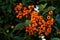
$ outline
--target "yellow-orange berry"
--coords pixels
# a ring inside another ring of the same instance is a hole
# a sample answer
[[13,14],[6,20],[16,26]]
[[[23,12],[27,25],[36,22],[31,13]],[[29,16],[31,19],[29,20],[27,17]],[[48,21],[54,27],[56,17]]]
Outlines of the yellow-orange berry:
[[50,18],[51,20],[51,16],[47,16],[48,21]]
[[53,13],[52,9],[51,11],[48,12],[48,14],[52,15]]

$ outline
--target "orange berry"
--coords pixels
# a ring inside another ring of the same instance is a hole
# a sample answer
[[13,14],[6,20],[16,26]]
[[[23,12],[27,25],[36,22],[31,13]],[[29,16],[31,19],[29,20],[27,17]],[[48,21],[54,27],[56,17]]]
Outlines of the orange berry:
[[22,3],[19,3],[20,6],[22,6]]
[[38,25],[35,23],[31,25],[33,26],[31,27],[34,27]]
[[43,26],[47,26],[47,22],[46,21],[43,25]]
[[33,29],[34,30],[36,30],[35,26]]
[[36,18],[31,18],[31,21],[35,21]]
[[35,30],[38,32],[38,29]]
[[50,24],[52,22],[48,21],[47,20],[47,24]]
[[31,24],[28,25],[31,27]]
[[48,21],[50,19],[52,18],[49,16],[47,16]]
[[52,9],[51,11],[48,12],[48,14],[52,15],[53,13]]
[[40,35],[43,36],[43,34]]
[[52,29],[49,27],[48,29],[47,27],[47,32],[49,32],[50,33]]
[[32,21],[32,23],[36,23],[36,21]]
[[38,19],[42,20],[43,18],[43,16],[39,16],[40,18]]
[[23,16],[19,16],[20,20],[22,17]]
[[51,18],[51,22],[54,22],[54,18]]
[[17,14],[16,18],[20,17],[18,16]]
[[18,10],[16,10],[16,13],[18,13]]
[[19,10],[23,7],[22,6],[17,5],[17,9]]
[[39,24],[35,23],[33,24],[36,26]]
[[45,23],[45,20],[42,19],[42,23]]
[[28,32],[27,28],[25,31]]
[[34,8],[34,5],[32,5],[32,8]]
[[48,25],[48,28],[51,28],[51,25]]
[[27,10],[29,11],[30,14],[32,10],[31,9]]
[[23,10],[26,10],[27,8],[25,6]]
[[28,18],[28,15],[26,15],[26,18]]
[[28,8],[30,9],[31,7],[29,4]]
[[24,16],[27,14],[23,13],[23,17]]
[[45,32],[45,34],[47,37],[49,33],[47,32]]
[[45,27],[43,27],[44,32],[45,31]]
[[40,22],[37,23],[40,25],[42,25],[42,23]]
[[44,26],[45,25],[41,25],[40,28],[43,28]]

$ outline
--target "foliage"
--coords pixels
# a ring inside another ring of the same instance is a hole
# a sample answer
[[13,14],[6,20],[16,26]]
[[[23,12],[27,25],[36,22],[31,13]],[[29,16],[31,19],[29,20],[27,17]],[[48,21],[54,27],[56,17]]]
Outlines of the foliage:
[[24,26],[26,26],[31,23],[30,20],[26,19],[27,18],[20,19],[16,18],[16,14],[14,10],[15,6],[19,4],[21,2],[25,7],[25,5],[29,5],[33,4],[34,5],[38,5],[40,13],[39,11],[39,15],[46,15],[44,16],[49,15],[47,13],[51,10],[55,11],[53,12],[55,13],[51,16],[54,17],[55,21],[54,26],[53,24],[53,29],[52,33],[46,38],[49,40],[49,39],[54,40],[60,40],[59,37],[60,39],[60,8],[59,3],[60,5],[60,0],[3,0],[5,1],[1,0],[0,1],[0,39],[3,40],[38,40],[36,39],[40,40],[40,37],[39,39],[36,33],[34,36],[29,36],[25,31],[25,29],[21,30],[20,30],[24,24]]

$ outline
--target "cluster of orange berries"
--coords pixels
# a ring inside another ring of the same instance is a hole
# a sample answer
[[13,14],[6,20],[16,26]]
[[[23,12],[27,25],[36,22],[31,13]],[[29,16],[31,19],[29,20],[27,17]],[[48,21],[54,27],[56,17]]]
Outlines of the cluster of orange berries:
[[[34,10],[34,5],[29,5],[27,10],[26,6],[25,8],[24,6],[23,11],[21,10],[22,8],[22,3],[18,3],[20,4],[16,6],[15,9],[16,13],[18,14],[17,17],[17,18],[21,18],[20,19],[24,16],[30,17],[28,16],[29,14],[31,18],[30,18],[31,24],[30,24],[27,26],[25,31],[28,33],[30,34],[28,35],[34,35],[35,31],[36,32],[40,35],[42,34],[47,36],[48,35],[50,34],[52,30],[52,26],[54,22],[54,18],[52,18],[52,17],[48,15],[46,17],[46,21],[41,14],[41,16],[38,15],[38,12],[34,11],[33,8]],[[52,15],[53,13],[53,11],[49,11],[48,14]]]
[[34,5],[29,5],[28,8],[26,7],[23,8],[22,3],[18,3],[20,4],[15,7],[15,12],[16,10],[17,16],[16,17],[21,19],[23,19],[21,18],[25,16],[27,19],[28,16],[32,11],[34,7]]
[[47,18],[46,16],[47,20],[48,21],[44,20],[43,16],[38,16],[38,12],[34,11],[33,11],[31,15],[31,20],[32,24],[28,24],[30,25],[26,28],[26,32],[30,33],[29,34],[29,35],[33,35],[35,30],[36,31],[36,33],[37,31],[40,36],[42,34],[47,36],[48,35],[51,33],[53,22],[54,24],[54,18],[51,18],[51,16],[47,16]]

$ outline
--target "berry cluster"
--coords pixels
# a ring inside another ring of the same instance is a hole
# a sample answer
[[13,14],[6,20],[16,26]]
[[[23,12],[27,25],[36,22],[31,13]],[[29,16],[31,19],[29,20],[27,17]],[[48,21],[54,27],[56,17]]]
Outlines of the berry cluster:
[[39,17],[38,12],[34,11],[33,8],[34,10],[34,5],[30,5],[27,7],[22,7],[22,3],[18,3],[20,4],[15,7],[15,12],[16,10],[17,16],[15,17],[22,19],[23,15],[24,16],[27,18],[29,18],[28,14],[29,16],[30,14],[30,18],[31,24],[30,24],[27,26],[25,32],[26,30],[26,34],[27,33],[30,35],[34,35],[35,31],[36,32],[40,35],[42,34],[47,36],[48,35],[50,34],[52,30],[52,26],[54,22],[54,18],[53,18],[50,16],[48,16],[53,14],[53,11],[49,11],[48,14],[50,14],[46,16],[46,20],[45,21],[44,16],[40,15]]
[[34,5],[29,5],[27,8],[26,6],[24,7],[23,8],[22,3],[18,3],[20,4],[15,7],[15,12],[16,10],[17,16],[16,17],[21,19],[23,19],[21,18],[25,16],[27,19],[28,16],[32,11],[34,7]]

